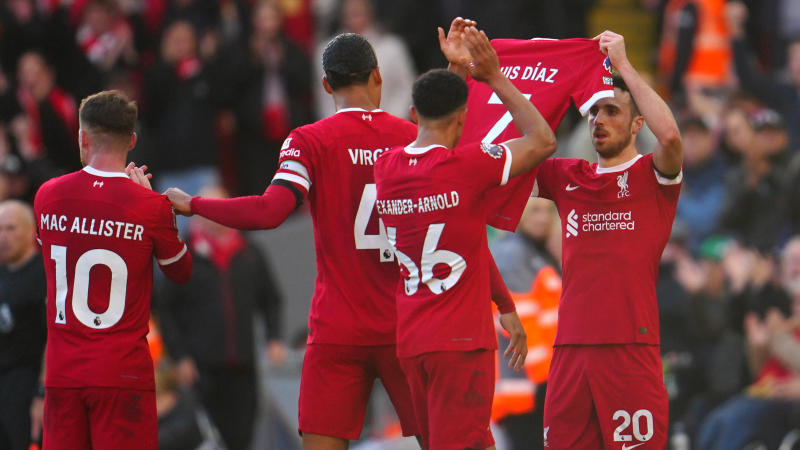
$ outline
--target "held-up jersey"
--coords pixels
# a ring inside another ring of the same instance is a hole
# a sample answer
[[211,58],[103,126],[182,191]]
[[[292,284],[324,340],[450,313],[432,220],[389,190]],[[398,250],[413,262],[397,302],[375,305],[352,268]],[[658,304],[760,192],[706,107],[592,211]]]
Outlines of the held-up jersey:
[[603,168],[580,159],[553,158],[540,163],[535,193],[556,203],[562,224],[563,274],[563,287],[555,345],[582,344],[659,344],[659,326],[656,288],[659,260],[670,234],[676,210],[682,174],[672,180],[661,177],[656,173],[651,154],[637,157],[619,166]]
[[[507,39],[495,39],[490,42],[497,52],[503,73],[534,104],[554,131],[573,101],[583,115],[601,98],[613,96],[611,64],[600,51],[597,42],[589,39],[568,39],[562,40],[540,39],[525,40]],[[466,121],[460,143],[476,141],[498,143],[520,136],[513,122],[511,115],[488,85],[468,79],[470,90],[468,101]],[[487,197],[489,214],[488,223],[492,226],[510,231],[514,231],[533,187],[536,174],[534,167],[529,173],[511,180],[507,185],[496,189]]]
[[473,143],[453,149],[437,146],[421,148],[399,147],[384,154],[375,165],[375,179],[377,186],[377,209],[386,227],[386,233],[397,257],[403,282],[397,285],[397,335],[398,357],[408,357],[432,351],[464,351],[482,348],[491,349],[497,348],[492,319],[489,264],[484,199],[487,189],[507,183],[511,162],[511,153],[505,146]]
[[38,190],[33,204],[47,280],[47,314],[48,338],[46,354],[46,386],[51,387],[112,387],[138,389],[154,389],[153,366],[146,339],[151,300],[153,257],[163,266],[180,263],[187,279],[191,270],[191,260],[184,243],[178,236],[171,205],[166,197],[136,184],[123,173],[100,171],[88,166],[82,170],[50,180]]
[[385,230],[375,211],[376,190],[373,174],[373,164],[390,148],[410,143],[416,136],[416,125],[380,110],[344,109],[327,118],[298,128],[289,134],[282,147],[279,164],[273,183],[290,183],[303,193],[307,192],[312,216],[316,251],[317,279],[309,317],[309,343],[352,345],[391,345],[395,343],[395,326],[396,318],[394,291],[398,281],[394,254],[386,239]]

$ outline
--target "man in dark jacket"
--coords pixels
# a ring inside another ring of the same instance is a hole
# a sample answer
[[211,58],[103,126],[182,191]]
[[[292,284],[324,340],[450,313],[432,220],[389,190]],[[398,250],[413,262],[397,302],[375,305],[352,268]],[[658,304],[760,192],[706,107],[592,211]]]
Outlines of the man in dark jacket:
[[[230,450],[249,448],[257,404],[257,383],[255,359],[253,316],[256,311],[260,312],[264,320],[268,342],[268,355],[274,363],[283,363],[285,350],[279,338],[280,328],[280,295],[272,279],[268,266],[261,252],[238,231],[211,222],[198,216],[190,222],[188,245],[195,262],[192,278],[186,285],[164,284],[157,298],[156,306],[162,334],[168,352],[176,363],[179,382],[186,386],[195,385],[202,401]],[[207,189],[203,196],[222,196],[221,189]]]

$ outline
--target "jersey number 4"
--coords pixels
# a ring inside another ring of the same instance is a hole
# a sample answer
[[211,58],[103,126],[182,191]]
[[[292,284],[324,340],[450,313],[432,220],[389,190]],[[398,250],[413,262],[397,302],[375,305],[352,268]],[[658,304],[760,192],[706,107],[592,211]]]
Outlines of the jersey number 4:
[[[116,324],[122,318],[125,306],[128,272],[126,262],[117,254],[107,249],[94,249],[86,252],[79,257],[75,266],[71,305],[73,313],[80,322],[88,327],[95,329],[106,329]],[[66,299],[68,290],[67,269],[67,247],[52,244],[50,255],[55,262],[56,282],[56,297],[55,301],[56,311],[55,323],[66,324]],[[111,282],[108,307],[105,312],[97,313],[91,310],[88,303],[90,272],[95,265],[104,265],[111,271]]]
[[394,260],[394,252],[387,239],[386,229],[383,223],[382,219],[378,218],[379,234],[367,234],[367,227],[370,219],[374,212],[376,215],[375,207],[377,195],[376,183],[365,184],[354,222],[354,236],[356,249],[377,249],[379,252],[379,262],[389,262]]
[[[406,268],[409,274],[408,278],[404,280],[405,286],[405,293],[410,296],[416,293],[420,283],[425,284],[432,293],[437,295],[449,289],[455,285],[463,274],[467,266],[465,259],[457,253],[447,250],[437,248],[445,223],[429,224],[424,242],[419,266],[411,258],[399,250],[395,249],[399,264]],[[434,273],[434,267],[438,264],[443,264],[449,266],[451,272],[444,278],[437,278]],[[396,227],[388,227],[387,236],[391,245],[396,246]]]

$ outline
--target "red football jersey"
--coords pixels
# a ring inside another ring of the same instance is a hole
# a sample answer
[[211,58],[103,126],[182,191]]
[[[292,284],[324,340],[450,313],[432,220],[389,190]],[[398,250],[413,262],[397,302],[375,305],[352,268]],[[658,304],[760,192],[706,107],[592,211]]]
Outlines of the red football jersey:
[[375,166],[375,178],[378,190],[377,210],[385,224],[389,241],[394,247],[404,282],[397,286],[397,337],[398,357],[408,357],[432,351],[464,351],[482,348],[492,349],[497,347],[492,318],[489,267],[484,199],[489,188],[507,183],[511,162],[511,153],[506,147],[490,144],[474,143],[451,149],[439,146],[396,148],[384,154]]
[[391,345],[395,343],[396,313],[394,299],[394,289],[398,282],[394,254],[386,239],[385,230],[375,211],[376,190],[373,174],[373,163],[388,149],[409,143],[416,138],[416,125],[380,110],[344,109],[327,118],[296,129],[289,134],[282,147],[278,170],[273,180],[289,181],[308,194],[314,229],[317,270],[316,284],[309,317],[309,343],[352,345]]
[[670,234],[676,210],[682,175],[673,180],[662,178],[655,171],[652,154],[637,157],[626,163],[615,167],[601,168],[582,159],[552,158],[540,164],[537,179],[538,196],[553,200],[557,205],[562,224],[563,286],[555,345],[576,344],[594,344],[659,343],[659,326],[656,287],[660,257]]
[[[554,131],[573,101],[583,115],[601,98],[613,96],[611,64],[600,51],[597,42],[590,39],[568,39],[562,40],[540,39],[525,40],[505,39],[495,39],[490,42],[497,52],[503,73],[534,104]],[[464,143],[476,141],[498,143],[520,136],[508,111],[487,84],[468,80],[470,88],[465,126],[460,142]],[[527,174],[513,179],[505,186],[497,188],[488,198],[489,224],[498,228],[514,231],[533,187],[536,174],[534,169]]]
[[153,366],[146,339],[151,300],[153,256],[163,265],[172,264],[187,256],[186,246],[178,236],[171,205],[166,197],[136,184],[123,173],[100,171],[88,166],[82,170],[53,179],[41,186],[36,195],[34,205],[38,237],[41,244],[48,286],[47,316],[48,336],[46,355],[46,385],[50,387],[112,387],[142,389],[154,389]]

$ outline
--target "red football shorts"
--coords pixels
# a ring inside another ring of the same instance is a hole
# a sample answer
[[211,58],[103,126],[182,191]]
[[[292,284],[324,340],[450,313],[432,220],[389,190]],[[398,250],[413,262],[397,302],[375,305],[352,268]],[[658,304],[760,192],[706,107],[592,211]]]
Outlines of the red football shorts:
[[324,344],[308,344],[304,358],[299,397],[299,432],[316,434],[354,440],[360,437],[369,398],[375,379],[380,379],[398,415],[404,437],[418,434],[410,397],[409,387],[396,355],[395,345],[379,346],[359,346]]
[[100,387],[74,388],[60,388],[48,387],[46,390],[43,423],[43,450],[81,450],[85,449],[158,450],[158,431],[155,398],[154,391]]
[[661,362],[658,345],[617,345],[556,346],[550,368],[544,412],[544,431],[545,447],[550,450],[569,449],[662,450],[666,447],[668,422],[668,397],[663,381]]
[[493,445],[494,441],[489,428],[495,381],[495,351],[482,349],[467,352],[447,351],[426,353],[409,358],[401,358],[401,364],[406,374],[411,390],[415,413],[420,428],[425,450],[447,450],[484,449]]

